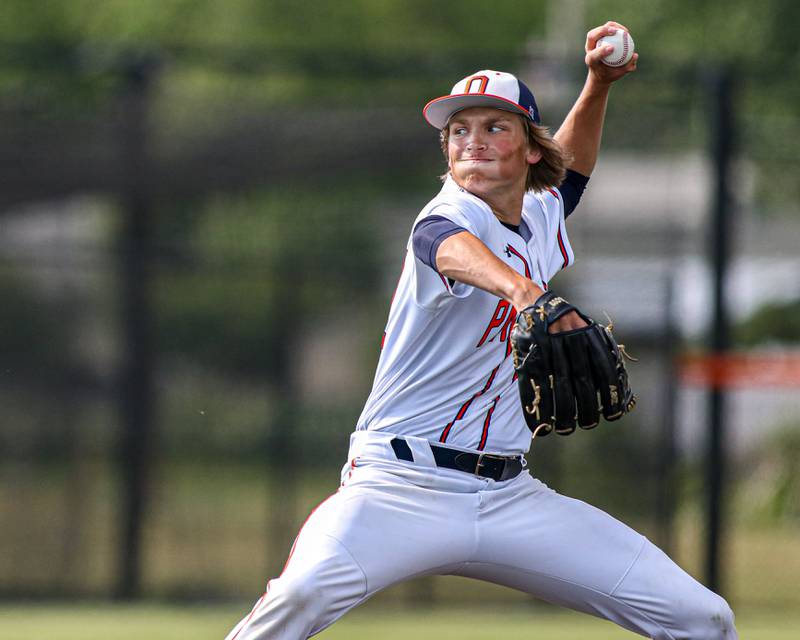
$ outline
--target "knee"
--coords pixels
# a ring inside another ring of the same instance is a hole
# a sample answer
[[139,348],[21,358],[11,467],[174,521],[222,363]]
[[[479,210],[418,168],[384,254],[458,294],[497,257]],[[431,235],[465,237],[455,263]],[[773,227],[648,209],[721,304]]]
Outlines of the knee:
[[296,612],[302,612],[307,616],[319,610],[324,608],[324,594],[318,583],[310,576],[294,576],[290,578],[280,578],[274,582],[274,587],[271,591],[270,596],[281,601],[286,608]]
[[711,630],[712,634],[708,637],[730,640],[738,637],[735,627],[733,611],[725,600],[717,595],[717,602],[710,612]]
[[735,628],[733,612],[727,602],[721,597],[711,592],[710,597],[703,600],[702,605],[697,607],[691,614],[690,632],[687,638],[702,638],[706,640],[735,640],[738,636]]

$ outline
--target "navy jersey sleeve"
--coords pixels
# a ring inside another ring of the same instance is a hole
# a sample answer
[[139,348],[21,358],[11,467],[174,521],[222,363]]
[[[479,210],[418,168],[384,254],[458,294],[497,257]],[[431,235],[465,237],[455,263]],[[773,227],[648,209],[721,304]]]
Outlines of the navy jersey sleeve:
[[436,255],[441,244],[447,237],[466,230],[445,217],[437,215],[431,215],[419,221],[412,232],[412,245],[415,256],[426,265],[436,270]]
[[590,178],[570,169],[567,169],[565,180],[558,188],[561,194],[564,205],[564,218],[568,217],[574,211]]

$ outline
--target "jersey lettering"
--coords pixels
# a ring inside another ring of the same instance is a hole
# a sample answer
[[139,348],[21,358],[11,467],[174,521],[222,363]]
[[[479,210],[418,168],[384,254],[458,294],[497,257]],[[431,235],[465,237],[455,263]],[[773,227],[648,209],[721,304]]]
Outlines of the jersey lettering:
[[[482,337],[476,347],[477,348],[481,347],[489,337],[489,342],[493,341],[499,333],[500,338],[500,342],[507,342],[506,354],[510,353],[510,342],[507,341],[516,318],[517,312],[506,300],[499,299],[490,321],[484,332]],[[495,333],[490,339],[489,336],[493,330],[500,327],[500,331]]]
[[516,319],[517,311],[512,307],[500,335],[500,342],[506,342],[506,356],[510,355],[512,349],[512,345],[509,339],[511,330],[512,329]]
[[477,349],[485,343],[487,338],[493,329],[502,326],[509,311],[510,305],[507,301],[500,299],[494,311],[491,319],[482,337],[476,347]]

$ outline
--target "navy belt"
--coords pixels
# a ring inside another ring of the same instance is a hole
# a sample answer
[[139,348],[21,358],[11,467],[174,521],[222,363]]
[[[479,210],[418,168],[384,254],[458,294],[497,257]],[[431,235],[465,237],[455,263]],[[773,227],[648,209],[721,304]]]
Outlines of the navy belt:
[[[483,453],[466,452],[429,443],[437,466],[456,470],[499,481],[509,480],[517,476],[524,468],[522,456],[505,456]],[[400,460],[413,462],[414,458],[410,448],[403,437],[395,437],[390,442],[396,456]]]

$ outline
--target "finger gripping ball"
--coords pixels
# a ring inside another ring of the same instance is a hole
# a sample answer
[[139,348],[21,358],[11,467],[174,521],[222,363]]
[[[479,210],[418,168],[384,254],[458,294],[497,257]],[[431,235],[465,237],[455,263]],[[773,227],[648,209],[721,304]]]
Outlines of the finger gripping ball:
[[602,58],[602,62],[608,66],[615,67],[621,67],[627,65],[633,57],[634,49],[634,43],[632,38],[628,32],[621,29],[617,29],[616,33],[602,37],[597,41],[597,46],[611,45],[615,48],[611,52]]

